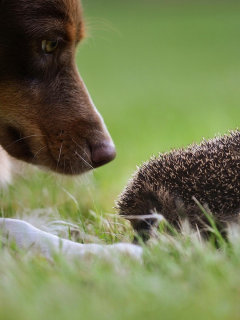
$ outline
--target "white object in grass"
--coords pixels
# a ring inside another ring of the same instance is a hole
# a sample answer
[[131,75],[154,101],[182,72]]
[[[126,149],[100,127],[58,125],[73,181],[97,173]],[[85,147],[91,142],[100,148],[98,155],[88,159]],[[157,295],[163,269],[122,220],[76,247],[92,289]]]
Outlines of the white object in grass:
[[106,258],[110,258],[120,254],[126,255],[138,260],[141,260],[142,254],[142,248],[136,245],[125,243],[119,243],[110,245],[92,244],[83,244],[60,238],[56,236],[38,229],[34,227],[30,224],[21,220],[0,218],[0,228],[3,240],[6,245],[13,243],[16,244],[17,249],[29,252],[30,254],[41,255],[50,260],[54,257],[55,254],[63,254],[67,259],[78,258],[84,258],[84,256],[95,255]]

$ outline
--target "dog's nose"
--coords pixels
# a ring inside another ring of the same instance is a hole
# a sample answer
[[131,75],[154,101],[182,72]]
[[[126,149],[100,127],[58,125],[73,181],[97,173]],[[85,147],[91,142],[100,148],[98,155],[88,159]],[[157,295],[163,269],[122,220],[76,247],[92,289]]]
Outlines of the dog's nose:
[[108,142],[103,142],[92,146],[92,157],[93,167],[96,168],[108,163],[109,162],[113,160],[116,156],[116,151],[114,146],[112,142],[110,142],[106,141]]

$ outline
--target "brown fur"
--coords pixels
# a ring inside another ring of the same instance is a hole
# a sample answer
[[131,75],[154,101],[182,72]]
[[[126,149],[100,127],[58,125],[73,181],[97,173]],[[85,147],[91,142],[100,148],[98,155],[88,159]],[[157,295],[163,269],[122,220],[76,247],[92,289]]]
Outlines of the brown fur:
[[[45,167],[57,172],[67,174],[79,174],[112,160],[115,155],[113,150],[109,158],[95,163],[92,157],[92,150],[97,147],[106,144],[114,146],[100,115],[96,110],[75,65],[75,53],[77,45],[84,35],[84,30],[81,6],[79,0],[0,0],[0,138],[0,145],[13,157],[34,164]],[[43,51],[41,45],[43,40],[58,40],[59,44],[54,52],[47,54]]]
[[117,204],[120,214],[127,218],[131,216],[130,220],[134,229],[146,239],[151,231],[151,226],[157,222],[153,217],[141,220],[141,215],[151,215],[155,213],[159,213],[165,217],[169,223],[178,228],[184,218],[187,218],[194,228],[204,229],[209,222],[204,213],[194,199],[195,199],[203,205],[208,214],[211,212],[222,230],[227,223],[235,221],[239,219],[240,206],[240,131],[235,131],[227,135],[207,141],[203,141],[200,145],[192,145],[185,149],[174,150],[169,153],[160,154],[159,157],[153,158],[141,166],[134,175],[121,195]]
[[[5,150],[0,147],[0,187],[11,180],[11,172],[15,172],[12,166],[12,157],[65,174],[79,174],[107,163],[115,158],[115,149],[113,143],[101,117],[94,106],[75,65],[75,53],[77,44],[83,37],[84,31],[81,8],[78,0],[0,0],[0,144]],[[63,254],[68,259],[82,259],[97,254],[108,258],[116,253],[129,255],[137,259],[141,259],[142,249],[131,244],[102,245],[98,244],[82,244],[67,240],[42,231],[25,222],[15,219],[0,218],[1,243],[5,246],[14,242],[18,250],[24,250],[31,254],[41,255],[50,260],[58,254]],[[46,43],[50,44],[46,51]]]

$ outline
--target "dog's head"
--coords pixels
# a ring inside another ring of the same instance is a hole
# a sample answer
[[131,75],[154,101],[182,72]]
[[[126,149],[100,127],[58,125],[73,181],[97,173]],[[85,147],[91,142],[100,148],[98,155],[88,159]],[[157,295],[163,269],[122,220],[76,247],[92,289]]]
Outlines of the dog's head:
[[83,37],[83,23],[80,2],[75,0],[0,0],[0,143],[11,156],[24,161],[48,168],[59,173],[70,174],[79,174],[108,162],[115,158],[115,148],[108,132],[100,115],[94,106],[92,101],[75,65],[75,53],[76,47]]

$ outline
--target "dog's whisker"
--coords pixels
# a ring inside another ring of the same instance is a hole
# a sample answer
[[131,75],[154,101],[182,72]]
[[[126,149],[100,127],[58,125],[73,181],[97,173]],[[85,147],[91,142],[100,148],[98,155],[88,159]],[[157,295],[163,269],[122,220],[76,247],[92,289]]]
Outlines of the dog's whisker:
[[45,148],[45,146],[41,148],[34,154],[34,155],[33,159],[35,159],[38,154]]
[[71,169],[72,174],[74,175],[74,171],[71,163],[71,159],[69,164]]
[[[46,135],[28,135],[30,136],[23,137],[17,140],[16,140],[10,144],[5,147],[5,149],[9,148],[9,147],[18,142],[32,137],[43,137]],[[1,153],[3,150],[0,150]]]
[[56,170],[56,172],[59,166],[61,156],[63,143],[62,142],[59,150],[59,154],[57,163]]
[[87,165],[88,166],[92,169],[94,169],[92,165],[91,167],[91,163],[90,165],[81,155],[80,156],[76,150],[75,154],[79,157],[80,157],[80,159],[84,161]]
[[24,170],[25,172],[26,168],[30,165],[27,163],[25,163],[19,166],[19,170],[17,170],[14,172],[13,173],[13,178],[15,178],[19,176],[21,173],[21,176],[23,176],[25,180],[25,178],[23,172]]
[[[34,155],[32,159],[32,160],[36,158],[36,156],[46,147],[43,147],[39,149]],[[27,162],[25,165],[21,167],[21,172],[24,168],[25,170],[25,167],[29,166],[29,165]]]
[[[29,167],[29,163],[19,163],[21,164],[16,167],[19,169],[15,170],[14,169],[13,176],[13,177],[17,177],[18,175],[22,175],[20,176],[24,177],[24,171],[25,173],[28,167]],[[34,159],[37,155],[38,154],[39,154],[41,150],[45,148],[46,147],[43,147],[39,149],[35,154],[33,158]]]
[[90,31],[94,29],[92,28],[98,29],[96,30],[110,31],[117,33],[120,36],[122,36],[121,32],[115,26],[112,22],[108,20],[103,18],[93,18],[95,17],[86,19],[86,26],[88,31],[90,28]]
[[[89,45],[91,48],[92,50],[94,45],[95,48],[96,46],[96,45],[94,37],[90,35],[89,34],[85,40],[85,43]],[[92,47],[92,44],[90,43],[90,39],[92,41],[93,45]]]
[[65,173],[66,165],[65,160],[64,158],[63,161],[63,166],[64,164],[63,172],[63,176]]
[[84,152],[90,161],[91,161],[91,159],[86,151],[73,139],[71,140]]

